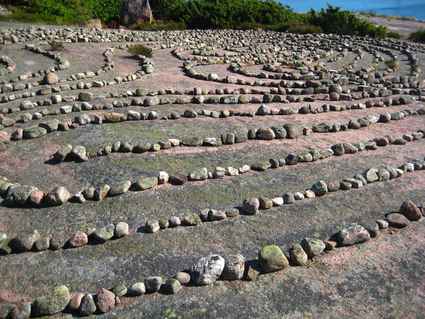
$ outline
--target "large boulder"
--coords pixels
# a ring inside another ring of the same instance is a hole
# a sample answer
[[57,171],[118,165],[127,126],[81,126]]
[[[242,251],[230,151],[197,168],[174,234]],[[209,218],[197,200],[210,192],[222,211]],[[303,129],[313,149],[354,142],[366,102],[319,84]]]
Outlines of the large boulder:
[[121,22],[125,25],[131,25],[142,22],[153,22],[153,17],[149,2],[149,0],[125,0],[122,7],[121,14]]

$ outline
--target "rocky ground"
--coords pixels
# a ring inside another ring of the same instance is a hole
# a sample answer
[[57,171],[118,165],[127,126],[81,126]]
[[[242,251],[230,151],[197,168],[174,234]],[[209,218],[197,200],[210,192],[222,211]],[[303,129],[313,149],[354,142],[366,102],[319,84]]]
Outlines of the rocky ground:
[[[33,317],[66,318],[86,316],[104,318],[423,318],[425,291],[424,197],[425,171],[424,46],[396,40],[386,41],[329,35],[295,35],[256,31],[135,32],[9,25],[1,29],[0,140],[0,318],[24,318]],[[128,54],[128,46],[141,43],[154,49],[152,58]],[[63,48],[52,52],[51,41],[63,42]]]

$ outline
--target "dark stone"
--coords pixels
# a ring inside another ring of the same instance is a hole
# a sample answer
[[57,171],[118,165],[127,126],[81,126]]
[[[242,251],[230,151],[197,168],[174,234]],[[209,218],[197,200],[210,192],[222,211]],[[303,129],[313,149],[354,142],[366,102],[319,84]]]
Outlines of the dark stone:
[[400,213],[404,215],[405,217],[411,221],[415,221],[419,220],[422,216],[421,211],[412,201],[409,200],[404,202],[403,203],[400,208]]
[[391,227],[399,228],[403,228],[407,226],[410,222],[409,221],[404,215],[397,213],[392,213],[388,215],[387,214],[386,218],[388,222]]

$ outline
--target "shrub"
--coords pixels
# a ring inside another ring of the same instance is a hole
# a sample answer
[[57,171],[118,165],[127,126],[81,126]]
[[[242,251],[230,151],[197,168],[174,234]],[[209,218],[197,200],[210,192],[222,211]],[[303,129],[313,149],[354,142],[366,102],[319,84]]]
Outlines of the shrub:
[[389,31],[386,36],[389,38],[398,39],[402,38],[400,37],[402,36],[398,33],[393,31]]
[[[13,7],[11,8],[12,14],[6,18],[12,20],[32,22],[41,22],[55,24],[81,24],[92,18],[98,18],[105,22],[110,22],[119,18],[122,2],[121,0],[104,0],[100,1],[96,0],[31,0],[21,6]],[[15,5],[20,5],[20,3],[15,3]]]
[[388,29],[383,26],[378,26],[373,24],[349,11],[341,10],[340,8],[328,5],[328,7],[319,11],[311,10],[307,15],[307,22],[320,27],[326,33],[345,34],[349,35],[368,36],[376,38],[382,38],[386,37],[388,33]]
[[419,30],[411,34],[410,33],[409,39],[413,41],[418,42],[425,43],[425,29],[421,30]]
[[133,45],[128,48],[128,52],[135,56],[138,55],[142,55],[146,57],[151,58],[152,56],[152,49],[145,46],[141,44],[136,44],[134,45]]
[[202,29],[247,28],[256,27],[259,25],[265,26],[288,22],[295,19],[298,15],[289,8],[273,0],[193,0],[189,1],[185,0],[159,0],[151,3],[153,6],[154,16],[160,19],[178,21],[184,22],[188,28]]
[[323,32],[320,26],[317,26],[309,24],[300,23],[296,23],[294,24],[290,24],[288,27],[288,28],[287,32],[292,33],[308,34],[311,33],[321,33]]

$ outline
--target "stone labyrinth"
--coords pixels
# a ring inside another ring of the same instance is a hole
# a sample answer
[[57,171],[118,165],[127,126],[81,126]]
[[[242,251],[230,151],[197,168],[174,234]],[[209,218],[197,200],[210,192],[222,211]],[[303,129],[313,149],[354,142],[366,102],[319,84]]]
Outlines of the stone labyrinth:
[[[141,32],[63,28],[4,26],[0,31],[0,242],[0,318],[100,316],[106,318],[417,318],[425,313],[424,223],[425,149],[424,46],[407,42],[331,35],[298,35],[257,31],[211,31]],[[153,58],[130,55],[127,47],[140,43],[153,49]],[[64,49],[51,51],[51,41],[63,42]]]

